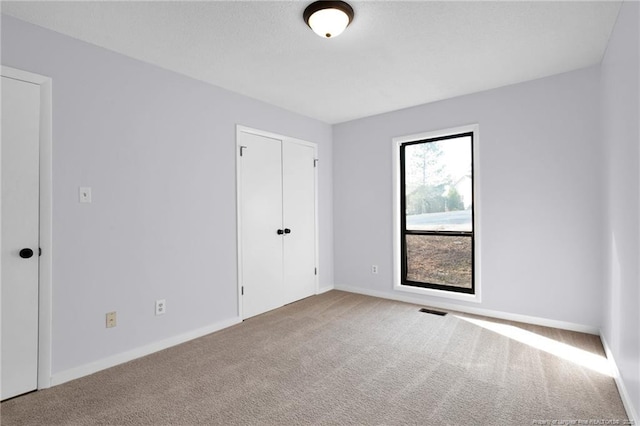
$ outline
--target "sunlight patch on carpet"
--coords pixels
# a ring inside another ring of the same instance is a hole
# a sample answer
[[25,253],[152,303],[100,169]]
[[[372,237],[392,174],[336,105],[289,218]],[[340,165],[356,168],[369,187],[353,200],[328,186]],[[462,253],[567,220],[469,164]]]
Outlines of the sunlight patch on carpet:
[[556,356],[609,377],[614,377],[610,364],[606,357],[589,352],[584,350],[540,335],[514,326],[500,323],[496,323],[480,319],[457,316],[455,317],[494,332],[495,332],[511,339]]

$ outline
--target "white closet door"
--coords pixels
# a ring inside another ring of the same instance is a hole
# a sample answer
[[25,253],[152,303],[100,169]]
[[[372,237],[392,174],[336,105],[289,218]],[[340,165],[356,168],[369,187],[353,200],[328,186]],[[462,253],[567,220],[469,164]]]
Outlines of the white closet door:
[[239,132],[239,143],[242,147],[242,154],[239,159],[241,198],[240,204],[241,224],[241,281],[244,288],[244,294],[242,298],[243,317],[248,318],[279,307],[283,305],[283,237],[276,232],[282,228],[282,141],[249,133]]
[[315,280],[316,255],[315,232],[315,175],[314,164],[315,152],[311,146],[290,142],[283,142],[283,225],[285,229],[284,244],[284,293],[285,303],[289,303],[315,294],[316,289]]
[[38,286],[39,206],[39,136],[40,86],[6,77],[2,77],[1,156],[2,205],[1,218],[2,249],[1,266],[1,376],[0,397],[5,399],[37,389],[38,347]]

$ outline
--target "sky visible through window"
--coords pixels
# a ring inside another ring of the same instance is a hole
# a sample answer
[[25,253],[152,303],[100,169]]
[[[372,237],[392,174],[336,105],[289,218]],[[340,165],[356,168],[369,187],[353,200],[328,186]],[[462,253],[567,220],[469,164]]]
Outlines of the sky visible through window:
[[470,136],[462,137],[409,145],[405,145],[405,184],[407,229],[417,230],[472,231],[472,175],[471,146],[472,140]]

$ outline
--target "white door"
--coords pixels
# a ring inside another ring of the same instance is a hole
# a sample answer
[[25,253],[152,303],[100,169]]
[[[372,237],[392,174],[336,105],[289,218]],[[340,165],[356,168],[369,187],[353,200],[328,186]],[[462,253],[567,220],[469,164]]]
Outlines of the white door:
[[239,155],[238,160],[239,231],[240,284],[242,288],[242,317],[248,318],[314,294],[316,289],[316,263],[315,148],[310,144],[293,141],[283,137],[259,135],[238,130]]
[[2,76],[1,149],[1,237],[1,282],[1,375],[0,398],[5,399],[37,389],[38,349],[38,255],[39,237],[38,232],[39,216],[39,135],[40,89],[38,85]]
[[248,318],[279,307],[283,305],[283,236],[278,231],[282,231],[282,172],[281,168],[282,152],[282,141],[249,133],[240,132],[237,139],[242,151],[239,159],[241,200],[240,207],[241,239],[240,243],[241,257],[241,276],[243,289],[242,304],[244,318]]
[[315,155],[313,147],[306,145],[290,142],[283,142],[283,224],[285,228],[284,243],[284,304],[289,303],[313,295],[315,291],[316,260],[315,227]]

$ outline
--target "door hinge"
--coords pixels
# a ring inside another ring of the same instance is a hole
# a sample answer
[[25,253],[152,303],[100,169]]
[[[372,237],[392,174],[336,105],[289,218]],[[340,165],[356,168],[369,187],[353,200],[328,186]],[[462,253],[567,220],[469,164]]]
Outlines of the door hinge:
[[241,286],[241,295],[244,295],[244,288],[245,287]]
[[317,268],[314,268],[314,275],[317,275]]
[[317,167],[317,162],[318,164],[319,159],[315,159],[313,160],[314,162],[314,167]]
[[240,146],[240,156],[243,156],[243,150],[247,148],[247,146]]

